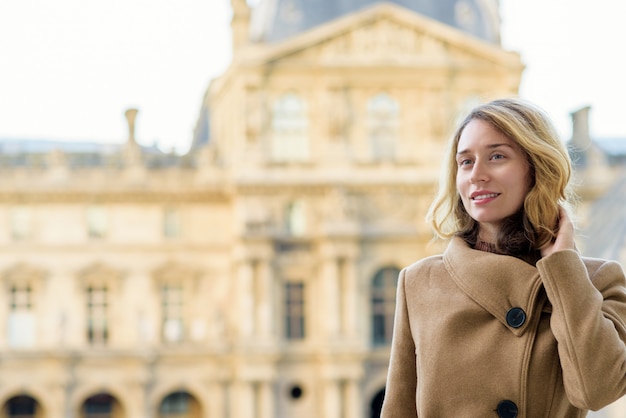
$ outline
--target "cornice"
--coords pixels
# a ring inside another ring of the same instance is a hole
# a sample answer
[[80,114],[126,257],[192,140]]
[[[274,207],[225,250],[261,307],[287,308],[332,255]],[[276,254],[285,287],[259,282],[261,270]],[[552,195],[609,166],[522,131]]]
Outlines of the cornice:
[[339,188],[346,192],[367,193],[376,193],[392,191],[409,194],[420,194],[426,192],[431,192],[436,188],[433,182],[407,183],[387,183],[383,182],[377,183],[335,183],[325,182],[305,184],[301,183],[260,183],[247,182],[237,184],[235,188],[234,195],[258,194],[273,195],[280,193],[316,194],[320,195]]
[[109,203],[149,203],[172,202],[190,203],[219,202],[226,202],[231,200],[231,194],[225,189],[190,191],[169,191],[147,190],[103,190],[98,188],[91,190],[42,190],[0,191],[0,203],[38,203],[84,203],[88,202]]

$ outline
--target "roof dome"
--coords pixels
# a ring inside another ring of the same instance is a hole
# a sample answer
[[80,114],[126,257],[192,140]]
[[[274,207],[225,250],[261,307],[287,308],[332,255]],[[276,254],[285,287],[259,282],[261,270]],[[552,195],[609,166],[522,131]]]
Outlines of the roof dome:
[[[283,40],[321,24],[380,2],[380,0],[260,0],[259,4],[254,8],[251,32],[252,40],[262,42],[274,42]],[[498,0],[386,0],[415,12],[456,28],[491,43],[500,44]]]

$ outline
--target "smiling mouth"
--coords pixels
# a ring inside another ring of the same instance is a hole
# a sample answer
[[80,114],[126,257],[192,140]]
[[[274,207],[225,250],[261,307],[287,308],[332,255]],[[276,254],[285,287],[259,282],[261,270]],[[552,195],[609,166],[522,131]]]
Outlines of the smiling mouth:
[[479,200],[483,200],[487,199],[494,198],[500,195],[499,193],[491,193],[487,194],[484,194],[471,197],[471,200],[475,200],[473,201]]

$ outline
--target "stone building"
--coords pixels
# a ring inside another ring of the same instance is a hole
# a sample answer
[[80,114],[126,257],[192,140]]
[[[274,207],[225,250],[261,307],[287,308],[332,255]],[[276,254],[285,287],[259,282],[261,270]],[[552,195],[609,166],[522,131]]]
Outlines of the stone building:
[[[568,144],[574,164],[574,180],[580,200],[577,210],[577,223],[580,229],[577,243],[582,253],[588,256],[616,260],[626,269],[626,212],[624,208],[626,201],[626,137],[602,138],[595,137],[590,131],[589,122],[590,105],[572,113],[573,133]],[[622,418],[626,416],[626,396],[598,412],[591,412],[588,418]]]
[[429,245],[432,233],[423,220],[434,191],[444,144],[459,114],[477,102],[516,94],[523,69],[518,54],[504,51],[499,44],[499,21],[496,1],[313,1],[263,0],[254,11],[242,0],[232,0],[233,61],[224,74],[211,82],[202,105],[190,151],[181,157],[138,145],[134,133],[136,110],[128,110],[129,135],[123,146],[40,142],[0,142],[0,414],[0,418],[32,417],[99,418],[288,418],[345,418],[378,416],[387,368],[398,269],[440,249]]

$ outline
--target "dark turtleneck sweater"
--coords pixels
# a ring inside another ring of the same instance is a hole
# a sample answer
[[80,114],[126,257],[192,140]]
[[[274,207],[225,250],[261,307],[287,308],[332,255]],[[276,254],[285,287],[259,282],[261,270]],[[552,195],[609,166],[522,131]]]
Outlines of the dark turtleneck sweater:
[[[528,254],[504,254],[505,255],[510,255],[526,262],[531,265],[535,266],[537,262],[541,259],[541,255],[539,251],[535,251]],[[477,250],[488,252],[496,254],[503,254],[497,251],[495,244],[483,241],[478,240],[472,247]]]

